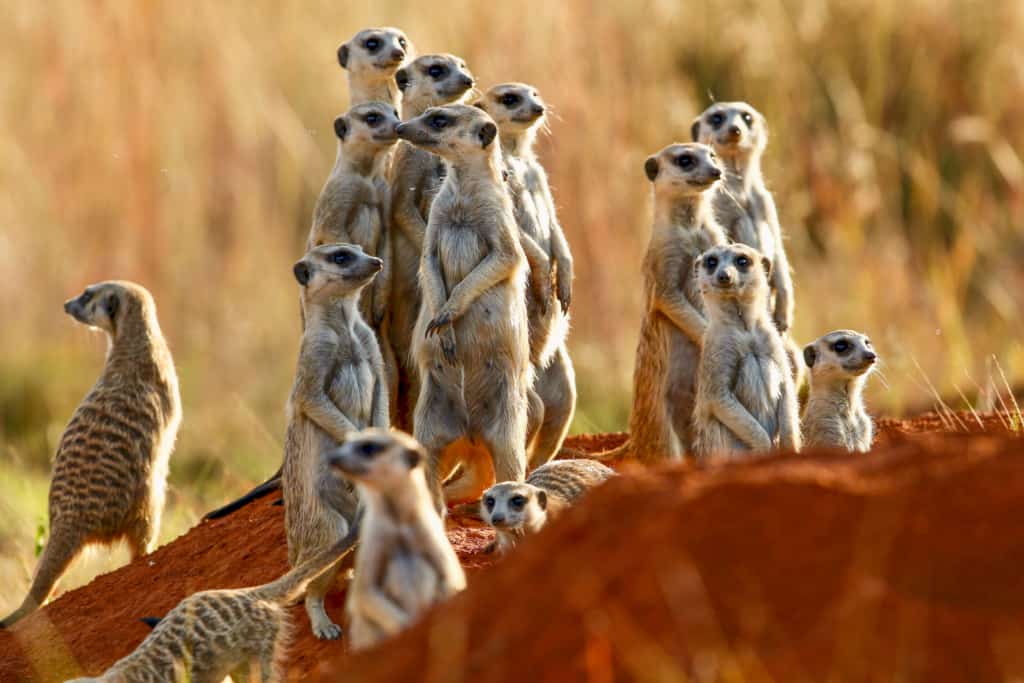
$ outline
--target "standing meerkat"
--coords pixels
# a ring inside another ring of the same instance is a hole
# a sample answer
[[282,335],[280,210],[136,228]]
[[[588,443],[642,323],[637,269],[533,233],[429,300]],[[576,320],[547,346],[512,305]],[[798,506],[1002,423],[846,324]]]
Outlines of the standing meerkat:
[[701,254],[714,246],[725,244],[726,239],[713,214],[711,200],[722,173],[713,150],[702,143],[671,144],[645,161],[645,173],[652,184],[654,200],[654,215],[650,239],[643,263],[645,310],[636,352],[629,440],[620,447],[601,455],[600,459],[616,459],[629,455],[641,461],[652,462],[678,458],[693,450],[692,423],[697,387],[698,368],[708,322],[694,265]]
[[[432,152],[403,141],[398,144],[391,167],[391,220],[389,227],[393,266],[391,303],[388,322],[389,336],[399,369],[398,395],[394,412],[398,426],[411,431],[413,414],[419,390],[419,379],[415,361],[412,356],[412,335],[421,304],[418,275],[430,206],[445,176],[444,162]],[[463,101],[475,82],[463,59],[449,54],[432,54],[419,57],[396,73],[396,81],[402,93],[402,115],[405,120],[417,117],[430,107]]]
[[772,318],[777,328],[784,336],[787,354],[797,386],[801,385],[802,375],[799,348],[788,335],[792,326],[795,307],[791,274],[775,202],[764,181],[761,168],[761,159],[768,143],[768,131],[765,117],[746,102],[720,102],[710,106],[692,123],[691,132],[694,141],[710,145],[716,152],[724,165],[725,176],[714,197],[715,212],[729,239],[755,248],[772,262],[769,304]]
[[591,488],[600,484],[616,474],[613,470],[602,464],[590,459],[553,460],[531,472],[525,483],[511,482],[498,483],[485,491],[480,504],[480,514],[485,522],[496,529],[495,548],[501,555],[511,550],[522,537],[538,532],[545,524],[573,504]]
[[153,630],[132,653],[119,660],[98,677],[73,679],[67,683],[176,683],[183,680],[192,683],[219,683],[229,676],[234,683],[257,681],[270,683],[284,680],[283,662],[292,628],[287,607],[302,595],[311,581],[335,567],[354,548],[357,531],[353,526],[348,535],[275,581],[261,586],[241,589],[203,591],[188,596],[153,626]]
[[772,262],[751,247],[739,243],[714,247],[704,253],[693,266],[699,273],[699,287],[704,299],[708,320],[698,371],[697,398],[694,413],[694,450],[697,456],[779,449],[800,450],[797,396],[782,337],[770,318],[767,301]]
[[806,446],[845,448],[849,451],[866,452],[870,450],[873,438],[873,423],[864,406],[862,392],[868,376],[876,364],[878,357],[867,336],[853,330],[836,330],[825,335],[804,348],[803,355],[809,370],[809,394],[802,418],[802,425]]
[[[325,477],[319,454],[342,443],[346,437],[368,427],[388,428],[388,393],[382,358],[374,334],[359,315],[357,304],[360,292],[382,269],[382,260],[365,254],[356,244],[331,244],[313,249],[294,265],[294,276],[301,287],[306,323],[301,342],[297,370],[288,406],[288,420],[282,476],[289,561],[295,567],[347,534],[356,512],[356,495]],[[337,573],[329,570],[313,581],[306,592],[305,605],[314,634],[321,639],[337,638],[342,630],[328,618],[323,600]]]
[[531,404],[533,414],[530,421],[529,462],[531,468],[538,467],[555,456],[561,448],[573,417],[576,401],[575,377],[566,342],[569,325],[568,313],[572,292],[573,263],[571,253],[558,219],[547,176],[533,149],[537,131],[544,127],[546,106],[534,87],[520,83],[506,83],[491,87],[476,105],[488,113],[498,126],[500,142],[521,241],[530,267],[530,286],[527,293],[527,309],[530,325],[531,361],[535,368],[536,379],[533,389],[537,397]]
[[46,600],[61,575],[85,546],[126,540],[133,560],[152,551],[158,534],[164,503],[169,460],[181,419],[181,408],[177,378],[173,361],[157,320],[155,304],[148,290],[129,281],[108,281],[88,286],[80,296],[64,303],[64,310],[80,323],[105,331],[109,345],[105,364],[100,377],[73,414],[58,445],[49,495],[49,534],[28,593],[20,607],[0,622],[0,628],[8,627],[35,610]]
[[423,300],[413,337],[413,352],[418,364],[422,389],[415,410],[415,437],[428,451],[427,479],[439,505],[443,505],[440,484],[461,463],[463,475],[445,490],[445,498],[456,503],[474,500],[494,481],[523,481],[526,470],[527,393],[532,383],[525,295],[526,259],[519,239],[511,202],[503,178],[496,123],[480,109],[460,104],[434,108],[398,127],[398,136],[444,157],[450,169],[431,208],[419,274]]
[[349,90],[350,106],[373,102],[387,103],[393,108],[398,108],[400,101],[400,92],[394,79],[395,74],[407,59],[415,55],[415,50],[405,34],[399,29],[391,27],[366,28],[338,48],[337,55],[340,66],[347,71]]
[[405,433],[368,430],[351,438],[343,445],[327,455],[329,463],[355,482],[364,509],[360,545],[356,555],[354,577],[347,594],[346,606],[353,650],[363,650],[397,633],[413,622],[429,607],[464,589],[467,582],[462,567],[446,535],[443,520],[436,510],[424,474],[425,453],[422,446]]

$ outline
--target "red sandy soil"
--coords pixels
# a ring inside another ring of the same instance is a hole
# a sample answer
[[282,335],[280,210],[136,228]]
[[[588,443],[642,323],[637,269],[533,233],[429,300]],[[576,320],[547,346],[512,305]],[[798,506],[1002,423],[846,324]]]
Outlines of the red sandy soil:
[[[348,655],[345,642],[316,642],[300,605],[292,609],[297,633],[288,665],[288,680],[399,681],[827,681],[998,681],[1024,676],[1024,540],[1015,513],[1024,508],[1024,441],[1013,437],[998,418],[983,415],[984,433],[943,432],[942,419],[926,416],[912,421],[881,421],[878,447],[866,457],[824,452],[644,471],[631,466],[503,561],[482,553],[491,532],[454,520],[448,534],[469,572],[469,588],[393,641],[362,655]],[[58,681],[74,675],[96,674],[133,649],[149,631],[137,617],[163,615],[185,596],[197,590],[248,586],[270,581],[287,570],[282,510],[270,497],[223,519],[204,523],[150,555],[64,595],[8,631],[0,631],[0,681]],[[573,437],[566,447],[597,452],[620,444],[624,434]],[[342,620],[344,590],[328,598],[328,612]]]

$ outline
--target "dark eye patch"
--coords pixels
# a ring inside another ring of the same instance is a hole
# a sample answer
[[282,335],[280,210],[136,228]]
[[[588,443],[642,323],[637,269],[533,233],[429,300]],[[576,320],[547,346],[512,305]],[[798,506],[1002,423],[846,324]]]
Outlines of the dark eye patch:
[[447,116],[439,114],[431,117],[429,122],[431,127],[437,130],[441,130],[448,126],[450,122]]
[[743,112],[742,115],[743,120],[749,125],[752,125],[754,120],[752,114],[748,112]]
[[521,98],[518,94],[512,93],[507,93],[501,97],[501,103],[507,107],[512,107],[517,106],[521,102]]
[[751,260],[746,256],[740,256],[736,259],[736,263],[738,267],[744,270],[748,268],[751,264]]
[[340,265],[345,265],[351,260],[352,256],[348,251],[344,250],[338,250],[331,255],[331,259],[335,264]]
[[853,347],[845,340],[839,340],[832,345],[833,351],[840,355],[844,355],[850,351]]
[[684,169],[688,169],[692,168],[695,164],[695,159],[692,154],[685,153],[680,155],[676,158],[676,163],[680,168]]
[[92,299],[94,295],[92,291],[86,290],[80,297],[81,302],[83,305],[89,303]]
[[448,72],[448,70],[444,65],[435,64],[428,67],[427,71],[428,75],[436,80],[443,78]]
[[484,501],[485,505],[488,510],[493,510],[495,503],[495,499],[491,496],[487,496]]
[[365,458],[371,458],[378,454],[382,449],[381,445],[375,442],[367,441],[360,444],[357,450],[359,455]]
[[713,127],[718,128],[724,122],[725,118],[723,114],[719,112],[716,112],[709,117],[709,121]]
[[709,273],[714,271],[718,264],[718,258],[714,256],[707,256],[704,260],[704,265]]
[[363,45],[371,54],[379,50],[382,44],[382,42],[379,38],[375,37],[371,37],[366,40]]
[[526,503],[526,498],[520,495],[517,495],[510,499],[509,503],[511,508],[517,509],[521,509]]
[[369,113],[365,118],[365,122],[372,127],[376,126],[380,122],[381,116],[376,113]]

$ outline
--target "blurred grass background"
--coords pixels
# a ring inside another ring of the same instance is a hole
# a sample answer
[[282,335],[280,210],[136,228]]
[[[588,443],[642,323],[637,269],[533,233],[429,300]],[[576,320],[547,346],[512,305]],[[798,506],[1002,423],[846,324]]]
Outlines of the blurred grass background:
[[[315,199],[334,158],[333,117],[347,108],[346,78],[335,60],[335,48],[364,26],[391,24],[403,27],[421,53],[447,51],[464,56],[483,88],[506,79],[536,84],[555,112],[541,150],[578,266],[571,343],[581,392],[576,431],[624,429],[642,295],[638,270],[651,215],[643,158],[670,142],[687,140],[690,121],[714,99],[746,99],[767,116],[772,134],[764,168],[779,205],[796,283],[796,338],[803,343],[839,326],[866,331],[884,358],[886,383],[872,379],[868,398],[875,412],[894,414],[931,407],[930,381],[943,396],[975,396],[992,375],[995,358],[1014,384],[1024,378],[1024,351],[1021,347],[1024,238],[1024,4],[1015,2],[846,0],[842,2],[722,0],[711,5],[668,0],[481,3],[239,1],[139,3],[134,0],[29,2],[3,0],[0,134],[0,305],[8,313],[0,337],[0,614],[20,601],[32,570],[37,531],[45,522],[50,459],[66,420],[100,371],[106,342],[64,316],[60,304],[91,282],[113,278],[134,279],[152,290],[176,360],[186,413],[173,460],[162,541],[180,534],[208,509],[271,473],[278,463],[300,323],[290,266],[301,253]],[[62,585],[69,588],[125,561],[119,549],[76,564]]]

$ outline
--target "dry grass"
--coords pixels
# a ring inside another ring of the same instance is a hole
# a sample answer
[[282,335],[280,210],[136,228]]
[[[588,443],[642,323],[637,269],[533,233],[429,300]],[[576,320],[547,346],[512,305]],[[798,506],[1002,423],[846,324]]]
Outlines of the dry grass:
[[99,370],[103,342],[65,318],[59,304],[90,282],[114,277],[138,280],[153,291],[176,358],[184,394],[185,418],[172,468],[172,503],[163,537],[178,534],[201,510],[271,470],[280,456],[284,403],[293,370],[299,324],[290,265],[300,253],[317,192],[333,159],[332,118],[346,108],[346,87],[333,53],[339,43],[364,26],[385,23],[403,26],[421,52],[450,51],[465,57],[483,86],[512,79],[533,82],[554,107],[551,136],[540,143],[578,266],[572,344],[581,390],[578,430],[609,430],[624,427],[640,302],[639,265],[647,234],[649,190],[641,169],[646,154],[688,136],[689,124],[710,98],[749,100],[767,116],[773,132],[765,167],[787,230],[797,293],[796,337],[804,342],[838,326],[869,332],[885,360],[889,389],[873,381],[870,401],[887,413],[930,404],[913,358],[941,394],[951,396],[966,376],[986,377],[986,359],[995,356],[1014,386],[1024,379],[1021,305],[1024,209],[1024,4],[1006,3],[859,0],[816,2],[722,0],[714,5],[676,2],[358,3],[273,1],[169,3],[111,2],[5,2],[0,97],[0,273],[0,301],[8,322],[0,328],[0,458],[19,494],[0,501],[0,557],[0,584],[16,587],[17,596],[0,595],[0,609],[20,598],[36,526],[44,514],[48,462],[64,422]]

